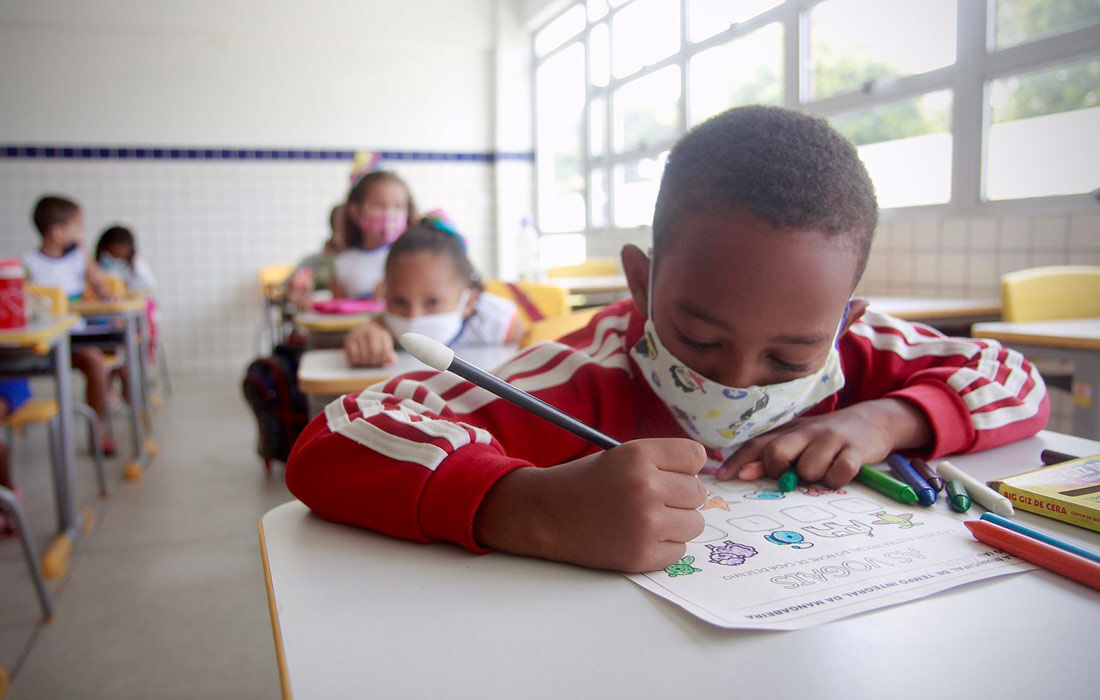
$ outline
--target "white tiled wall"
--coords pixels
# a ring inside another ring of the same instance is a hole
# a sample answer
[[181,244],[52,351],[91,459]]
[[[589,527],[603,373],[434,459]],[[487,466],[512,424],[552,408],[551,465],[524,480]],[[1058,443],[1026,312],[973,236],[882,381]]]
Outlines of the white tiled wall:
[[982,298],[999,296],[999,279],[1002,274],[1027,267],[1068,264],[1100,264],[1100,213],[1088,211],[1025,215],[958,217],[926,216],[913,217],[885,216],[876,234],[867,268],[859,290],[863,294]]
[[[39,239],[29,217],[36,199],[44,193],[60,193],[77,199],[85,210],[88,244],[93,245],[101,230],[118,221],[134,228],[140,251],[157,275],[166,352],[173,370],[217,372],[228,376],[240,373],[258,349],[262,315],[256,270],[263,265],[294,262],[318,248],[327,236],[329,209],[347,194],[349,163],[341,161],[269,162],[236,161],[0,159],[0,256],[17,255],[38,245]],[[422,161],[395,161],[385,164],[408,181],[422,210],[444,207],[468,238],[474,263],[491,275],[496,229],[492,164],[486,162]]]

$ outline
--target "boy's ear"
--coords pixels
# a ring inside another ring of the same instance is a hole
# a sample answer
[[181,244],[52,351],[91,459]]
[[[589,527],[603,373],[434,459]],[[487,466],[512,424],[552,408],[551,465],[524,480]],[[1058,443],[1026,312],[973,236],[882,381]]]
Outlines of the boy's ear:
[[850,300],[847,315],[838,337],[843,336],[855,322],[861,319],[869,306],[869,300],[859,297],[855,297]]
[[621,260],[630,293],[637,310],[643,314],[647,314],[650,267],[650,259],[641,249],[634,245],[625,245],[621,252]]

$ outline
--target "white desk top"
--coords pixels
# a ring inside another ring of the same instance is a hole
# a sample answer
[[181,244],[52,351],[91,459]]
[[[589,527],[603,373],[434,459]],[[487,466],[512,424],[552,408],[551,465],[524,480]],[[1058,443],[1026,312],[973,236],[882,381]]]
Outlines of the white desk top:
[[1053,320],[1029,322],[992,322],[975,324],[972,329],[974,337],[986,337],[1008,342],[1024,343],[1054,347],[1067,347],[1100,350],[1100,318],[1081,318],[1078,319]]
[[[889,697],[979,698],[1090,697],[1096,692],[1093,677],[1100,594],[1043,570],[978,582],[923,599],[800,631],[781,633],[724,630],[707,624],[616,574],[498,553],[478,557],[451,545],[421,545],[323,521],[296,501],[266,513],[260,527],[285,693],[299,700],[372,697],[537,698],[676,698],[710,691],[720,697],[884,698]],[[1046,432],[1018,443],[952,461],[984,480],[1038,466],[1040,450],[1048,447],[1072,454],[1100,454],[1100,443]],[[1020,512],[1017,519],[1093,549],[1100,549],[1099,534],[1039,516]]]
[[[343,348],[332,349],[311,350],[304,353],[300,362],[298,372],[299,385],[303,393],[318,395],[341,394],[359,390],[390,377],[413,371],[431,369],[426,365],[405,352],[398,352],[398,363],[381,367],[349,367]],[[457,356],[488,371],[494,370],[518,351],[515,345],[501,346],[467,347],[456,349]]]
[[1001,306],[1000,300],[995,298],[981,299],[964,299],[921,297],[900,297],[872,296],[866,297],[870,304],[870,310],[888,314],[908,321],[922,321],[930,319],[942,319],[965,318],[977,316],[988,316],[999,317]]

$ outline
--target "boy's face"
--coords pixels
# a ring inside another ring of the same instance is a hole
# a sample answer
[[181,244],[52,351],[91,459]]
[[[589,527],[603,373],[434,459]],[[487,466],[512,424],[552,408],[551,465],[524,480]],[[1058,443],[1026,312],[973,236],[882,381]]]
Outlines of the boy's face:
[[84,222],[83,213],[79,211],[63,223],[56,225],[49,229],[49,235],[56,244],[64,247],[73,244],[78,244],[83,242],[84,232]]
[[[675,243],[663,249],[658,259],[653,284],[653,318],[661,341],[674,356],[705,377],[733,388],[782,383],[814,372],[823,366],[852,291],[858,260],[853,247],[814,230],[781,231],[743,209],[726,209],[683,216],[675,222]],[[648,259],[637,248],[628,247],[622,257],[634,302],[643,313],[646,309],[649,272]],[[850,314],[849,323],[859,314]]]

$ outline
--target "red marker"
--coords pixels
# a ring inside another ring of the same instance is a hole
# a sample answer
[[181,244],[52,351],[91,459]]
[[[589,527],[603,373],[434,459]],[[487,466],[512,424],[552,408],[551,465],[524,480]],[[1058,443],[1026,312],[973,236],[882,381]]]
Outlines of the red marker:
[[1100,591],[1100,564],[1019,533],[983,520],[963,522],[977,540],[1006,551],[1032,563]]

